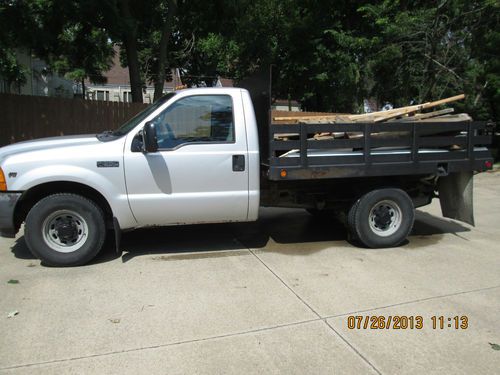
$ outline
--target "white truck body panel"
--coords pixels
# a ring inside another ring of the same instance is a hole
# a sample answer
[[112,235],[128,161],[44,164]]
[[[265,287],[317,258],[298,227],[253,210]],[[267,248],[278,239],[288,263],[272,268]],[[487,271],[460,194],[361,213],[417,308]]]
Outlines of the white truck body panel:
[[248,185],[249,195],[248,214],[247,221],[257,221],[260,203],[260,165],[259,142],[258,132],[252,130],[257,128],[257,123],[251,98],[247,90],[242,90],[241,94],[246,127],[245,130],[247,139],[248,157]]

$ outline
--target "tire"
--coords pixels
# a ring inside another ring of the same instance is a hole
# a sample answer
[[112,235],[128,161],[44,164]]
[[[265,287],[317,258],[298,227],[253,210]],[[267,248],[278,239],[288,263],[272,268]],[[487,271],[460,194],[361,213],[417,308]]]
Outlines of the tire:
[[353,204],[348,215],[348,225],[354,239],[360,242],[370,248],[381,248],[398,246],[405,240],[411,231],[413,226],[415,214],[412,200],[403,190],[397,189],[378,189],[370,192],[366,194]]
[[355,228],[355,215],[359,205],[360,199],[358,199],[351,207],[348,212],[347,215],[347,225],[349,233],[349,240],[355,241],[359,241]]
[[84,197],[74,194],[62,193],[49,196],[36,203],[29,212],[26,219],[24,236],[30,251],[46,265],[53,266],[76,266],[85,264],[95,257],[102,247],[106,236],[106,231],[103,211],[92,201]]

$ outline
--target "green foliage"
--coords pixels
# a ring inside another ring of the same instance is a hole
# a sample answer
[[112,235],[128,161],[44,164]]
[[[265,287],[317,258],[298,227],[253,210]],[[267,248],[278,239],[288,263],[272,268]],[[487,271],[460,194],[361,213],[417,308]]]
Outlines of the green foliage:
[[337,2],[333,1],[261,0],[236,2],[227,0],[212,2],[189,2],[189,19],[181,22],[183,33],[196,35],[197,42],[185,65],[188,71],[201,77],[220,75],[242,78],[268,64],[272,64],[275,75],[274,92],[275,97],[299,99],[305,109],[343,112],[360,111],[363,98],[374,97],[381,103],[388,101],[398,106],[450,96],[465,91],[468,101],[456,104],[457,110],[469,112],[478,119],[498,119],[499,87],[498,32],[499,2],[490,0],[443,0],[436,2],[390,0]]
[[[397,106],[440,98],[466,92],[467,101],[455,104],[456,110],[469,112],[477,119],[500,119],[500,65],[498,53],[500,42],[500,3],[496,0],[440,0],[436,2],[399,0],[351,1],[315,0],[215,0],[210,2],[199,0],[153,0],[146,2],[139,0],[3,0],[0,5],[0,74],[13,82],[22,82],[23,70],[15,60],[14,49],[19,45],[28,47],[49,62],[52,68],[76,80],[86,77],[98,79],[107,67],[112,53],[111,42],[122,45],[122,63],[136,63],[140,76],[133,85],[157,82],[162,72],[168,76],[171,67],[180,68],[185,83],[212,85],[218,75],[241,80],[264,67],[273,66],[274,97],[299,99],[304,109],[322,111],[348,112],[361,111],[364,98],[376,98],[380,104],[387,101]],[[162,61],[160,51],[165,35],[169,35],[166,55]],[[175,16],[168,12],[177,4]]]
[[498,49],[495,41],[499,36],[499,2],[485,0],[443,0],[437,3],[421,2],[406,2],[395,0],[388,0],[360,7],[359,11],[364,20],[373,24],[372,34],[380,36],[367,61],[367,75],[374,78],[368,91],[380,101],[389,101],[398,105],[405,105],[411,100],[422,102],[466,92],[467,97],[466,103],[456,103],[457,110],[468,112],[478,119],[498,118],[498,99],[495,95],[499,89]]
[[0,3],[0,77],[5,80],[9,88],[11,84],[21,85],[26,82],[26,76],[29,72],[27,67],[22,66],[16,57],[16,50],[18,46],[16,39],[16,32],[11,28],[9,23],[4,22],[8,17],[8,13],[7,4]]
[[[99,18],[94,9],[87,4],[76,0],[12,0],[0,7],[0,31],[3,36],[0,40],[0,50],[12,46],[20,46],[32,51],[34,55],[43,59],[47,62],[49,69],[67,77],[80,81],[85,78],[98,82],[103,81],[102,72],[109,68],[113,52],[112,46],[109,42],[107,33],[99,24]],[[27,70],[17,62],[17,71],[22,72]],[[4,58],[0,55],[0,65],[4,62]]]
[[26,83],[26,76],[29,72],[26,68],[18,62],[16,57],[15,50],[11,48],[5,46],[2,48],[0,48],[0,76],[6,81],[9,86],[12,84],[21,85]]

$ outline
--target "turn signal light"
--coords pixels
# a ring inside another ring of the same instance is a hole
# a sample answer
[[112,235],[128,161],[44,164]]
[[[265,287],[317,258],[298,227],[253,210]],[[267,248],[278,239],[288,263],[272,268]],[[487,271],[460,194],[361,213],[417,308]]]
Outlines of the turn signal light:
[[5,176],[2,169],[0,167],[0,191],[7,191],[7,185],[6,181]]
[[280,176],[283,178],[286,178],[287,176],[287,171],[284,169],[283,168],[280,172]]

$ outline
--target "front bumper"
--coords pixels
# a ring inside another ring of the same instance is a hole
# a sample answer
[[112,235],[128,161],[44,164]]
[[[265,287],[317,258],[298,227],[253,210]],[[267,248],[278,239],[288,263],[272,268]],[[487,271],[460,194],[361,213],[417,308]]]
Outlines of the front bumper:
[[21,192],[0,192],[0,236],[5,237],[13,238],[17,232],[14,221],[14,213],[16,205],[20,198],[22,194]]

